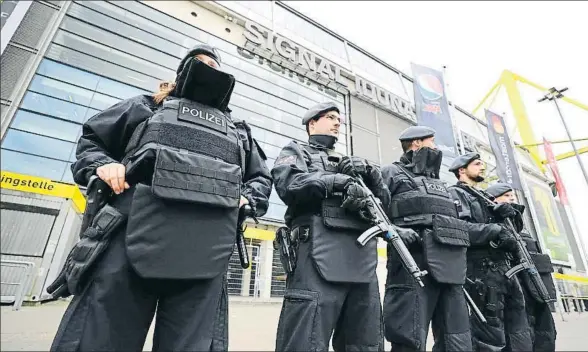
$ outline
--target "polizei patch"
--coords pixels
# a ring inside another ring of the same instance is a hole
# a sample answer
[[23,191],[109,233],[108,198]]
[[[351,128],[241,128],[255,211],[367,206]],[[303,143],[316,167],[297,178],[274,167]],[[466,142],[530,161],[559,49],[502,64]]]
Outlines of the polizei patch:
[[423,183],[428,194],[439,195],[437,196],[447,197],[449,194],[444,184],[440,181],[427,179],[422,179]]
[[227,124],[226,117],[213,110],[202,106],[180,103],[178,114],[178,120],[201,125],[218,131],[227,134]]

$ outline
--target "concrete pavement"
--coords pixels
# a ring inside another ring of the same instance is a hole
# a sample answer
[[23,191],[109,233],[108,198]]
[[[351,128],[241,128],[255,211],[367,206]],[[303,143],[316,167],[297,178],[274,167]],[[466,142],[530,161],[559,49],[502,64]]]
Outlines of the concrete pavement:
[[[57,328],[62,315],[67,305],[67,301],[58,301],[36,306],[22,307],[20,311],[12,311],[12,306],[1,306],[1,341],[0,345],[2,351],[47,351]],[[274,351],[275,335],[282,301],[278,300],[271,302],[255,302],[230,299],[229,351]],[[588,339],[586,335],[588,324],[588,313],[570,313],[564,315],[566,322],[562,321],[559,314],[554,315],[558,329],[557,351],[588,351]],[[144,350],[150,351],[153,331],[152,325]],[[427,344],[427,350],[431,350],[432,344],[431,335]]]

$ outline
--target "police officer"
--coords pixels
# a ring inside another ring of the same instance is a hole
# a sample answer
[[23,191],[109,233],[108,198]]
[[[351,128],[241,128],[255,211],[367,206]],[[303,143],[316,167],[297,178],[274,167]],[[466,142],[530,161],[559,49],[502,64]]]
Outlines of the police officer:
[[436,148],[434,141],[435,130],[424,126],[412,126],[403,131],[399,138],[404,153],[399,161],[382,168],[382,174],[391,194],[391,205],[389,209],[389,218],[393,223],[407,229],[398,233],[409,249],[420,269],[429,271],[427,276],[423,277],[424,287],[420,287],[403,267],[400,258],[391,245],[388,245],[387,278],[383,312],[386,339],[391,342],[393,351],[424,351],[430,322],[436,339],[434,350],[472,351],[467,302],[462,291],[466,272],[466,252],[469,242],[466,224],[457,218],[456,207],[444,183],[438,178],[442,159],[442,152]]
[[[512,254],[516,249],[516,240],[511,232],[503,225],[492,223],[500,211],[489,208],[487,202],[477,196],[470,188],[484,180],[485,166],[479,154],[472,152],[457,157],[449,169],[459,181],[448,189],[458,203],[458,209],[460,218],[471,223],[470,236],[471,245],[467,253],[468,266],[466,288],[486,318],[487,325],[475,319],[470,319],[472,331],[473,348],[477,351],[498,351],[502,350],[523,351],[532,351],[532,345],[527,318],[525,312],[524,299],[521,286],[516,277],[509,279],[504,275],[509,268]],[[489,198],[491,197],[481,189],[476,189]]]
[[[555,342],[557,333],[552,313],[548,304],[543,301],[531,282],[527,272],[525,271],[519,273],[519,278],[522,285],[528,322],[529,322],[531,335],[533,342],[533,351],[555,351]],[[520,232],[522,238],[525,240],[526,246],[541,277],[551,297],[556,298],[555,287],[551,275],[554,270],[549,255],[541,253],[540,247],[537,242],[528,231],[523,229]],[[522,215],[525,209],[524,205],[517,204],[517,199],[513,188],[508,184],[499,182],[487,188],[487,192],[493,197],[495,202],[502,204],[510,204],[514,207],[515,213],[513,214],[515,226],[522,228],[523,226]],[[509,324],[508,320],[505,324]]]
[[272,170],[276,191],[288,208],[285,215],[286,226],[290,229],[297,260],[293,272],[287,273],[286,289],[278,326],[276,344],[276,351],[326,351],[332,334],[334,351],[377,351],[383,349],[381,318],[381,306],[376,272],[377,260],[377,240],[372,240],[364,247],[358,246],[355,241],[362,232],[370,227],[369,219],[360,217],[367,204],[367,192],[350,176],[357,172],[372,191],[386,205],[389,201],[389,192],[383,182],[379,169],[361,158],[342,156],[334,151],[339,131],[341,118],[337,106],[329,101],[310,108],[302,119],[309,135],[308,144],[292,141],[281,150]]
[[227,351],[225,275],[234,246],[240,205],[249,204],[259,217],[266,212],[272,183],[263,152],[251,137],[246,124],[231,117],[228,105],[236,78],[219,70],[220,60],[217,50],[207,45],[198,45],[187,53],[178,66],[176,81],[161,85],[161,91],[154,96],[140,95],[120,102],[94,116],[84,124],[72,170],[76,182],[84,187],[92,175],[96,175],[110,186],[113,192],[109,204],[127,217],[126,225],[116,229],[108,247],[94,264],[90,284],[73,298],[62,320],[51,350],[141,351],[152,320],[156,312],[155,331],[153,345],[155,350]]

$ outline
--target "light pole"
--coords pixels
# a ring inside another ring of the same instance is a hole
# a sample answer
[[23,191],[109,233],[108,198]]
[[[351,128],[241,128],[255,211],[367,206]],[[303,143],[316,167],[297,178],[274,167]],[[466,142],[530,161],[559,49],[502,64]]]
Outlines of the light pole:
[[568,87],[558,90],[554,87],[551,87],[548,91],[543,98],[539,99],[538,102],[542,102],[546,100],[553,101],[555,105],[563,124],[567,134],[570,142],[572,146],[586,182],[588,185],[588,175],[585,169],[582,161],[576,147],[565,120],[559,106],[557,100],[563,97],[562,93],[568,90]]

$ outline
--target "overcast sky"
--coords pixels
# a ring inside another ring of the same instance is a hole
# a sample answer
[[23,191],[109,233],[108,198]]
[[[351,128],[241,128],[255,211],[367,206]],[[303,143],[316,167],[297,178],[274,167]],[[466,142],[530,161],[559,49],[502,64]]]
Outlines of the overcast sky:
[[[503,70],[507,69],[545,87],[569,87],[566,95],[588,105],[588,50],[586,45],[588,29],[588,2],[498,2],[348,1],[286,1],[284,2],[407,74],[412,75],[410,68],[411,62],[439,69],[446,65],[450,97],[458,105],[471,112],[498,79]],[[543,94],[536,89],[520,86],[536,139],[544,136],[550,140],[568,139],[561,121],[552,102],[536,103]],[[559,167],[565,182],[577,222],[588,252],[588,217],[586,213],[588,198],[588,187],[575,158],[559,161]],[[562,101],[562,109],[573,138],[588,138],[588,112]],[[505,114],[510,125],[515,126],[503,90],[490,109]],[[571,144],[553,145],[556,154],[572,150]],[[588,169],[588,153],[580,156]],[[588,142],[577,142],[577,148],[588,146]],[[483,110],[476,115],[483,118]]]

